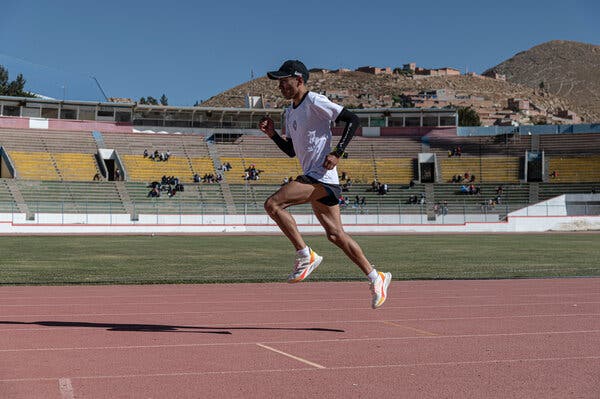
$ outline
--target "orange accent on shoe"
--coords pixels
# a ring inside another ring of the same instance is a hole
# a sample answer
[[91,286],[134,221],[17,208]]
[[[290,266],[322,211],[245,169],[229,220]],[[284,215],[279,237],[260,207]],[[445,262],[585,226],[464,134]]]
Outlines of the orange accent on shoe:
[[382,289],[381,293],[382,295],[380,299],[377,304],[378,306],[382,304],[385,300],[386,298],[385,291],[384,286],[385,288],[385,277],[384,273],[380,272],[378,272],[379,275],[382,280]]

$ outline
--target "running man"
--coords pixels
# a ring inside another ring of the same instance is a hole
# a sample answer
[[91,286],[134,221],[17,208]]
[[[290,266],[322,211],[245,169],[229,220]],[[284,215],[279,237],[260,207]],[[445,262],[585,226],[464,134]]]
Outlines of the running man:
[[[293,205],[310,203],[317,218],[326,231],[328,239],[342,250],[369,277],[372,296],[372,308],[379,308],[386,300],[388,287],[392,278],[391,274],[378,272],[367,259],[359,245],[344,231],[338,201],[341,191],[336,166],[359,125],[359,119],[356,115],[322,95],[309,91],[305,85],[309,77],[309,72],[303,63],[297,60],[288,60],[276,71],[268,72],[268,78],[278,81],[280,91],[287,100],[292,100],[292,105],[285,110],[286,138],[281,137],[275,130],[273,120],[265,116],[259,123],[259,129],[272,139],[281,150],[291,157],[297,156],[304,173],[282,187],[267,199],[264,205],[265,209],[296,249],[296,258],[294,268],[288,279],[291,284],[305,280],[319,265],[324,259],[307,245],[299,232],[294,217],[285,209]],[[345,121],[345,127],[339,142],[332,152],[331,148],[332,137],[331,126],[333,121]]]

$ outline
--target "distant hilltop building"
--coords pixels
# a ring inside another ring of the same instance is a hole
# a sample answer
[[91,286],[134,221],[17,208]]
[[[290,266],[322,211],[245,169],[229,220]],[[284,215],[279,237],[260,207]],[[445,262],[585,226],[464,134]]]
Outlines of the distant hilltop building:
[[448,67],[436,69],[431,69],[425,68],[417,67],[414,71],[414,75],[431,76],[459,76],[461,72],[457,69]]
[[491,71],[493,72],[484,72],[483,75],[484,76],[494,79],[504,81],[506,81],[506,76],[505,74],[501,74]]
[[402,69],[406,71],[414,73],[417,67],[416,68],[416,63],[413,62],[413,63],[404,64]]
[[375,75],[381,75],[383,74],[387,75],[391,75],[393,70],[389,67],[380,68],[380,67],[367,66],[363,66],[356,69],[356,71],[363,72]]

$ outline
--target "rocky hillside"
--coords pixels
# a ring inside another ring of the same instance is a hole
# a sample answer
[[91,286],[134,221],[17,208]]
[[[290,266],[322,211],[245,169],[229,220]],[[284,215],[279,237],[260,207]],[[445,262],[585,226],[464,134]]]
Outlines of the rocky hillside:
[[[506,74],[507,81],[480,76],[433,76],[393,74],[372,74],[354,71],[312,71],[308,84],[310,90],[325,94],[333,100],[350,108],[400,107],[399,96],[403,95],[411,98],[417,107],[446,106],[473,106],[488,125],[505,118],[504,122],[511,119],[520,123],[534,123],[527,115],[548,115],[547,123],[571,123],[552,118],[561,111],[572,111],[582,118],[583,122],[600,122],[600,71],[600,48],[591,45],[569,46],[578,49],[588,46],[585,57],[581,54],[572,52],[562,53],[557,50],[564,47],[552,44],[555,50],[554,63],[538,61],[518,62],[510,60],[519,59],[533,60],[533,56],[521,56],[529,52],[522,53],[492,69]],[[261,96],[266,107],[281,107],[288,104],[280,94],[276,83],[263,76],[235,87],[211,98],[200,105],[204,106],[227,107],[244,107],[246,95]],[[508,101],[511,97],[529,100],[533,112],[515,111],[513,116],[507,117]],[[574,59],[585,65],[568,73],[566,68],[553,66],[561,60],[566,65]],[[439,101],[439,92],[451,92],[443,101]],[[560,82],[550,77],[561,73],[565,78]],[[526,71],[530,71],[531,78],[518,78]],[[436,91],[435,97],[429,97],[422,93]],[[545,89],[539,89],[540,78],[544,80]],[[511,66],[515,72],[509,73],[504,64]],[[592,65],[596,65],[596,70],[592,72]],[[584,79],[587,70],[588,80]]]
[[483,73],[495,72],[505,75],[508,81],[534,88],[539,89],[541,84],[546,92],[565,98],[583,109],[589,110],[590,116],[596,115],[594,122],[600,121],[597,116],[600,112],[600,46],[578,42],[557,40],[544,43],[522,52]]

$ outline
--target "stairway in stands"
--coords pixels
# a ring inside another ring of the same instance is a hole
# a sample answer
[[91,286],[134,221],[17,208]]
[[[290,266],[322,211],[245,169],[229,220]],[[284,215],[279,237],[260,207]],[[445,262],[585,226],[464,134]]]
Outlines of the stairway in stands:
[[15,202],[18,212],[26,214],[26,217],[29,221],[33,216],[29,211],[29,207],[28,207],[22,194],[16,184],[14,179],[2,179],[6,184],[7,188]]
[[539,183],[537,182],[530,182],[529,185],[529,204],[534,204],[538,202],[539,202]]
[[236,214],[236,209],[232,193],[229,185],[226,179],[225,173],[222,173],[221,168],[221,160],[219,154],[215,145],[211,142],[207,141],[208,150],[211,157],[213,161],[215,171],[219,171],[222,175],[223,179],[220,184],[223,197],[224,197],[227,209],[228,214]]

